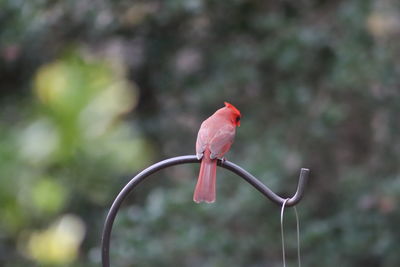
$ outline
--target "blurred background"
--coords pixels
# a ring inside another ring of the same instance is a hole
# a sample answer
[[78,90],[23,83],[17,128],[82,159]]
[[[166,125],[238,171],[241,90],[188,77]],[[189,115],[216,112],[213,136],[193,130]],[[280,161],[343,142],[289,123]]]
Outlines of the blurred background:
[[[300,0],[296,1],[282,0],[192,0],[92,1],[88,0],[50,1],[1,0],[0,8],[0,265],[8,267],[27,266],[100,266],[100,236],[107,211],[120,189],[140,170],[165,158],[194,153],[196,136],[200,123],[228,100],[243,112],[242,125],[237,132],[236,140],[227,158],[246,169],[279,194],[289,196],[294,192],[300,167],[311,168],[311,175],[305,197],[299,206],[303,266],[400,267],[400,215],[398,206],[400,199],[400,122],[399,118],[400,106],[400,2],[396,0]],[[170,168],[146,180],[127,200],[116,220],[111,243],[111,266],[274,266],[282,265],[279,223],[279,208],[239,178],[222,169],[218,169],[217,202],[212,205],[197,205],[191,200],[199,166],[192,164]],[[286,235],[288,263],[296,267],[296,236],[293,210],[287,210]]]

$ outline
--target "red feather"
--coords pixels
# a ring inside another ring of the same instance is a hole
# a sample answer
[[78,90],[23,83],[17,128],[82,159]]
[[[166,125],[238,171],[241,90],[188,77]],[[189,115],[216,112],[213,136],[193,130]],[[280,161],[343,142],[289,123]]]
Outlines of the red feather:
[[217,159],[211,160],[210,157],[210,151],[206,148],[203,159],[201,163],[200,171],[193,198],[194,201],[198,203],[202,202],[211,203],[215,201],[216,197],[216,175]]

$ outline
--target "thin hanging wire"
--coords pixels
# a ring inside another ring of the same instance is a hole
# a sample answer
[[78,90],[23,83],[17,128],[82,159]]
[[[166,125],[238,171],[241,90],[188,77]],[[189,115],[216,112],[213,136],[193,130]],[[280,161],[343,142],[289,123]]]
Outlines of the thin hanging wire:
[[[290,199],[285,199],[282,205],[281,212],[280,222],[281,230],[282,250],[283,267],[286,267],[285,245],[284,234],[284,225],[283,223],[284,213],[286,202]],[[301,267],[301,260],[300,243],[300,239],[299,220],[298,213],[296,207],[294,207],[296,220],[297,240],[297,250],[298,266]]]
[[300,235],[299,222],[299,218],[298,214],[297,209],[295,206],[294,208],[296,220],[297,237],[297,250],[298,262],[298,266],[301,267],[301,259],[300,242]]
[[285,199],[282,205],[281,212],[280,220],[281,232],[282,251],[282,253],[283,267],[286,267],[285,247],[285,245],[283,223],[283,218],[285,205],[288,200],[289,199]]

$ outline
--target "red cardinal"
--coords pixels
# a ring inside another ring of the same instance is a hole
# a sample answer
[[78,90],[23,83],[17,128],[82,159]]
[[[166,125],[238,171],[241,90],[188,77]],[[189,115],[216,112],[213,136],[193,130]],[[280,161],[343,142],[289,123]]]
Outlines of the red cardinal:
[[216,197],[216,175],[217,159],[222,159],[225,153],[229,151],[234,139],[236,128],[236,126],[240,126],[241,112],[231,104],[224,101],[225,106],[217,111],[202,123],[197,137],[196,146],[197,159],[202,159],[201,164],[200,171],[196,187],[194,193],[193,200],[198,203],[203,202],[211,203],[215,201]]

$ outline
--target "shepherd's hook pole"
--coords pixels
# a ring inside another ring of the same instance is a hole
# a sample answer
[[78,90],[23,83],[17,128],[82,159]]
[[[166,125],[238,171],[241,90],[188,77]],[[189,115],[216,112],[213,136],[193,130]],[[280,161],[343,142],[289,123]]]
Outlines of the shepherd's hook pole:
[[[102,267],[110,267],[110,259],[109,255],[110,245],[110,238],[113,224],[116,216],[123,201],[130,192],[141,182],[147,177],[158,171],[175,165],[190,163],[198,163],[200,162],[195,155],[189,155],[185,156],[181,156],[167,159],[152,165],[141,172],[131,179],[128,183],[120,192],[114,201],[110,209],[106,218],[102,236]],[[279,196],[248,172],[239,166],[229,161],[223,161],[218,160],[218,165],[233,172],[245,180],[265,196],[273,202],[281,206],[286,199]],[[285,207],[290,207],[298,204],[303,197],[306,183],[308,179],[309,169],[302,168],[300,174],[296,192],[293,197],[286,201]]]

